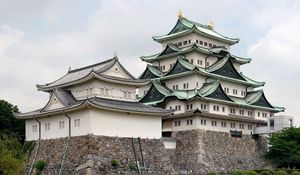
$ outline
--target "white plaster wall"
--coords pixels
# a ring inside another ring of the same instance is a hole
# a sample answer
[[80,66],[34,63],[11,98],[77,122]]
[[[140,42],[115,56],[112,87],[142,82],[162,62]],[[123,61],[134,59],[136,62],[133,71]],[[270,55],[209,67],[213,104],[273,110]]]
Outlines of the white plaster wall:
[[161,138],[161,125],[162,127],[161,117],[153,116],[142,114],[122,113],[109,111],[105,111],[96,109],[91,109],[90,113],[91,127],[91,133],[95,135],[115,136],[122,137],[130,137],[153,138]]
[[48,104],[45,109],[46,110],[50,110],[57,109],[65,107],[57,98],[55,95],[52,95]]
[[[256,109],[254,111],[255,119],[263,120],[267,121],[268,119],[269,116],[270,118],[270,112],[266,110],[262,110]],[[267,117],[263,117],[263,114],[261,113],[267,113]],[[258,116],[258,113],[260,113],[260,116]]]
[[[206,118],[208,117],[194,117],[196,116],[193,117],[177,119],[173,119],[173,131],[181,131],[193,129],[202,129],[211,131],[226,132],[230,132],[230,130],[233,130],[242,131],[243,134],[252,134],[250,133],[254,130],[252,129],[248,130],[248,125],[252,125],[252,128],[254,128],[255,124],[246,122],[239,122],[223,119],[225,120]],[[186,120],[192,118],[193,120],[193,125],[186,125]],[[181,125],[179,126],[175,126],[175,121],[177,121],[179,120],[181,121]],[[226,122],[226,127],[221,127],[221,121]],[[201,119],[204,120],[206,120],[206,125],[201,125]],[[217,122],[217,126],[212,126],[212,121],[216,121]],[[231,128],[230,125],[230,123],[235,123],[235,128]],[[239,126],[239,124],[244,124],[244,129],[240,129]]]
[[186,105],[185,101],[173,100],[171,100],[167,102],[166,105],[166,109],[171,109],[172,106],[172,109],[175,109],[175,106],[182,106],[180,107],[181,109],[174,112],[175,113],[182,113],[186,111]]
[[[135,100],[136,89],[137,88],[133,86],[123,85],[107,82],[99,80],[91,80],[93,81],[86,82],[69,88],[71,91],[74,97],[78,100],[80,100],[92,97],[98,97],[112,99],[120,100],[133,101]],[[124,96],[124,92],[128,92],[132,93],[130,99],[127,95],[126,99]],[[108,89],[108,95],[105,94],[106,89]]]
[[[37,140],[39,137],[39,125],[37,121],[32,119],[28,119],[30,120],[26,120],[25,123],[25,136],[27,141],[32,140]],[[33,125],[37,125],[37,129],[36,132],[33,132]]]
[[163,59],[159,61],[159,66],[165,66],[165,67],[164,71],[163,69],[160,69],[164,72],[165,72],[169,71],[171,67],[170,64],[175,64],[177,60],[177,56],[173,56],[175,57],[171,57]]
[[146,94],[148,91],[150,87],[150,85],[146,85],[146,86],[139,87],[138,90],[138,97],[141,98],[145,95],[146,95]]
[[[244,85],[239,84],[235,83],[222,80],[220,80],[221,85],[224,91],[225,86],[227,88],[229,88],[229,93],[226,94],[232,96],[237,97],[241,97],[243,98],[246,97],[241,95],[241,91],[247,92],[246,91],[246,86]],[[233,94],[233,89],[236,89],[237,90],[237,94],[235,94],[237,95]]]
[[121,67],[119,63],[116,63],[115,65],[108,70],[102,73],[103,74],[116,77],[125,78],[132,79]]
[[[183,89],[183,84],[185,83],[189,83],[189,85],[188,89],[193,89],[197,88],[198,89],[202,87],[204,82],[205,82],[205,77],[203,75],[195,74],[191,74],[193,75],[188,75],[176,78],[176,79],[165,80],[166,86],[170,89],[174,88],[173,87],[173,85],[178,85],[178,89],[181,90]],[[198,81],[198,85],[197,87],[197,83]]]
[[[167,40],[169,41],[162,42],[162,47],[165,48],[168,43],[172,43],[175,44],[181,41],[184,42],[182,41],[188,40],[186,41],[191,40],[191,44],[197,43],[196,42],[196,40],[201,40],[205,42],[213,44],[219,46],[224,46],[228,49],[230,49],[230,45],[226,44],[227,43],[221,42],[219,41],[208,37],[203,35],[194,33],[190,33],[190,34],[183,36],[178,37],[173,39]],[[200,46],[209,48],[209,45],[206,46],[202,45]],[[188,44],[186,45],[182,45],[185,46],[190,45]]]
[[[228,115],[229,111],[228,105],[224,105],[222,104],[209,102],[208,105],[208,111],[211,113],[217,114]],[[215,107],[213,106],[219,106],[219,111],[215,111],[213,108]],[[225,109],[225,112],[222,111],[222,107],[226,108]]]

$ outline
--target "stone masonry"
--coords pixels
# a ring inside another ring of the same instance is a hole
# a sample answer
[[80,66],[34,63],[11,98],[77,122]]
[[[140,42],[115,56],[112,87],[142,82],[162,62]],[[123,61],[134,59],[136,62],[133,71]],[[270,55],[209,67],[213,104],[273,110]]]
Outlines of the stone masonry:
[[[138,174],[134,166],[137,159],[144,174],[206,174],[209,172],[226,172],[238,169],[255,169],[264,167],[265,164],[261,156],[266,148],[266,143],[264,138],[252,139],[250,135],[245,135],[241,138],[232,138],[229,133],[207,131],[198,129],[189,131],[180,131],[175,133],[177,142],[177,146],[175,150],[168,150],[164,148],[163,139],[140,139],[140,145],[138,139],[98,136],[89,135],[83,136],[71,137],[69,143],[62,171],[63,174]],[[63,155],[68,142],[67,138],[42,140],[36,160],[43,160],[48,164],[42,174],[59,174]],[[28,161],[27,171],[28,172],[36,149],[36,147]],[[114,166],[111,165],[112,160],[116,160],[118,165]]]

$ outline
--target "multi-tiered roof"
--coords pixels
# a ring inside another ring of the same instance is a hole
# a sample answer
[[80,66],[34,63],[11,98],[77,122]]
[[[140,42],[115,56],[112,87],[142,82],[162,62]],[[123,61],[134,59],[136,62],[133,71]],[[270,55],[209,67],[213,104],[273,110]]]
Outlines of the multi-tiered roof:
[[[239,42],[239,39],[226,37],[215,31],[211,25],[203,25],[179,16],[177,23],[167,35],[153,37],[154,40],[163,44],[163,50],[159,53],[147,56],[142,56],[141,59],[148,63],[146,70],[140,75],[139,79],[151,79],[152,83],[146,94],[140,98],[140,102],[147,104],[162,106],[168,99],[187,100],[199,98],[206,101],[215,102],[246,108],[267,110],[274,113],[284,111],[284,107],[277,107],[272,105],[267,99],[262,89],[256,90],[258,88],[262,87],[266,83],[262,82],[256,81],[246,76],[235,67],[252,62],[250,58],[243,58],[231,54],[228,47]],[[165,82],[169,80],[173,80],[182,77],[187,77],[194,74],[197,74],[206,78],[207,82],[197,88],[184,90],[182,89],[173,89],[166,87]],[[243,98],[227,95],[220,81],[224,81],[246,86],[246,92]],[[194,34],[211,39],[217,42],[224,43],[224,45],[206,44],[206,47],[197,40],[193,41],[189,40],[186,45],[179,45],[177,40],[175,39],[186,36]],[[185,56],[190,53],[198,53],[206,55],[205,59],[212,59],[217,60],[211,65],[198,66]],[[160,61],[176,57],[176,61],[165,71],[161,70]]]

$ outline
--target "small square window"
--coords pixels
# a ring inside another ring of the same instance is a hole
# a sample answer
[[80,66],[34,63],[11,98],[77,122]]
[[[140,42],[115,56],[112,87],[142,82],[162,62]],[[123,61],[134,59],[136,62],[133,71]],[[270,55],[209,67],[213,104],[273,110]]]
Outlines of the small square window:
[[76,127],[80,127],[80,119],[75,119],[74,122],[74,126]]

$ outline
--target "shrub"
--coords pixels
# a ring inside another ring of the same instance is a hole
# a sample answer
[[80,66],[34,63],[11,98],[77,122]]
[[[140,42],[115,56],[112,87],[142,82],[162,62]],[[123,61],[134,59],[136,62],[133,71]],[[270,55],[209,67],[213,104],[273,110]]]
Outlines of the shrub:
[[300,175],[300,172],[296,171],[294,171],[290,174],[293,175]]
[[276,170],[275,175],[288,175],[288,173],[284,170],[279,170],[281,171],[277,171]]
[[111,164],[113,167],[117,167],[118,165],[118,161],[114,159],[112,161],[111,159]]
[[266,171],[264,171],[260,172],[260,175],[273,175],[272,171],[268,170]]
[[244,172],[240,170],[236,170],[238,171],[234,171],[229,174],[231,175],[244,175]]
[[42,160],[37,160],[34,165],[34,168],[39,172],[41,172],[46,166],[46,162],[45,162]]
[[248,171],[244,171],[245,175],[257,175],[257,173],[256,172],[251,170],[246,170]]
[[208,175],[217,175],[217,173],[213,172],[209,172]]
[[135,164],[137,163],[129,163],[128,166],[129,169],[132,170],[137,171],[138,169],[137,165]]

